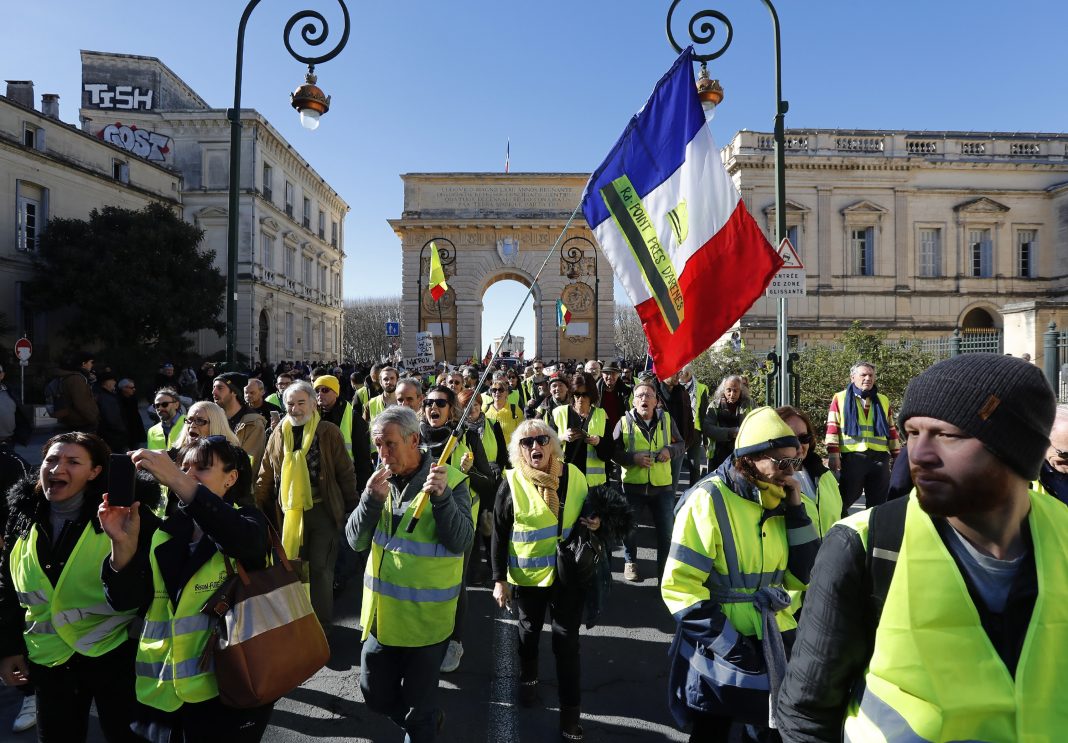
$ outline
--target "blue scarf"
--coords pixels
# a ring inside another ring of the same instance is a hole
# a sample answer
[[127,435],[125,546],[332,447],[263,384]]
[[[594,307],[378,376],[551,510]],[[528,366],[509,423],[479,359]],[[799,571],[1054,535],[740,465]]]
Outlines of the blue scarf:
[[861,436],[856,397],[873,400],[873,421],[874,436],[889,438],[889,426],[884,409],[879,401],[877,386],[873,386],[871,390],[864,392],[851,383],[845,393],[845,409],[843,414],[845,426],[845,433],[848,437],[856,439]]

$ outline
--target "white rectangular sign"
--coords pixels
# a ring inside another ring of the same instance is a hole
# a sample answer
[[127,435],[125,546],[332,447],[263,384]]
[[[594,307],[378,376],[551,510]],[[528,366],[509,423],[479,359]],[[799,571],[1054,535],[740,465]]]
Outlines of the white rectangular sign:
[[766,291],[766,297],[790,297],[806,295],[806,272],[802,269],[782,268],[773,278]]
[[404,357],[403,364],[406,370],[420,372],[432,371],[435,366],[434,356],[430,355],[422,355],[414,357]]
[[425,331],[417,333],[416,345],[417,355],[427,355],[433,356],[435,343],[432,333]]

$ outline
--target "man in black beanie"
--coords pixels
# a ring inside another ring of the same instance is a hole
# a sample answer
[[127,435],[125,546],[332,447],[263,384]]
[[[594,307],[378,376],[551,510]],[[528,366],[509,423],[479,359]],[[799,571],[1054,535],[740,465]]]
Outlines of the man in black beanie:
[[1046,456],[1055,407],[1054,393],[1037,367],[1015,358],[994,354],[966,354],[938,363],[910,382],[897,423],[907,440],[914,489],[910,495],[847,518],[829,530],[813,569],[804,615],[778,705],[783,741],[877,740],[896,741],[981,740],[1058,740],[1068,728],[1068,702],[1060,689],[1068,619],[1068,509],[1049,495],[1029,489]]

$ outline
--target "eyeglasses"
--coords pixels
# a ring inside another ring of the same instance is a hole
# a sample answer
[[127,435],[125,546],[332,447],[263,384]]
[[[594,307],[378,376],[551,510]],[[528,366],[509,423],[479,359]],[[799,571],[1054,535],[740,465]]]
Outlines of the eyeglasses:
[[502,394],[506,392],[504,388],[495,387],[490,390],[492,394]]
[[439,398],[431,399],[428,398],[423,400],[422,407],[426,408],[430,407],[435,406],[439,408],[446,408],[449,404],[448,400]]
[[165,402],[158,402],[153,404],[154,409],[160,409],[169,407],[172,405],[177,404],[173,401],[169,401]]
[[520,446],[527,449],[532,449],[535,443],[536,443],[540,446],[544,447],[548,445],[550,441],[550,436],[545,434],[536,436],[520,438],[519,442]]
[[813,435],[809,433],[802,434],[796,434],[796,437],[801,444],[810,444],[813,440]]
[[204,418],[196,417],[188,417],[185,421],[185,425],[205,426],[209,425],[210,421]]
[[454,379],[449,381],[448,380],[448,385],[451,386],[461,386],[463,382],[461,381],[463,380]]
[[654,398],[656,397],[655,393],[647,392],[643,393],[639,392],[634,394],[635,399],[643,399]]
[[802,465],[802,459],[795,457],[786,457],[779,459],[769,456],[765,457],[773,463],[779,471],[785,471],[788,469],[799,470]]

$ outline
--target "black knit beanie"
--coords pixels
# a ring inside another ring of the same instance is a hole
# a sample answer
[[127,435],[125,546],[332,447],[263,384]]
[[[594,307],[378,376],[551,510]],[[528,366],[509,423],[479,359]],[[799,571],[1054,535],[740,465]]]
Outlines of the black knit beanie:
[[985,353],[965,354],[937,363],[910,381],[898,418],[898,428],[903,430],[905,421],[914,416],[930,417],[950,423],[979,440],[991,451],[1027,480],[1037,478],[1049,444],[1049,435],[1055,416],[1056,402],[1054,394],[1043,373],[1031,363],[1009,356]]

